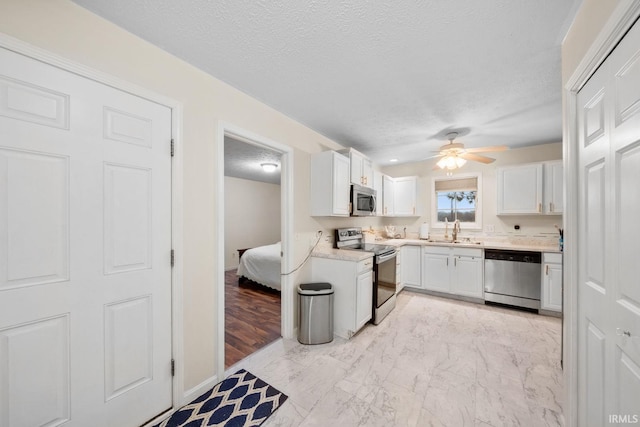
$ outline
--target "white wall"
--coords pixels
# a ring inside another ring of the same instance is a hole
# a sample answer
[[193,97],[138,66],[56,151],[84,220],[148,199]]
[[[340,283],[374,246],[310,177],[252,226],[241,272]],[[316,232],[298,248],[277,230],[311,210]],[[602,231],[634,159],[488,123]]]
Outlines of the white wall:
[[[216,242],[225,237],[216,235],[216,224],[215,189],[217,184],[216,155],[220,142],[217,137],[219,123],[223,121],[293,148],[294,200],[306,202],[296,203],[294,231],[301,236],[313,235],[318,224],[303,217],[309,195],[308,169],[309,154],[329,148],[338,150],[341,146],[273,109],[67,0],[0,0],[0,31],[35,46],[181,102],[183,109],[183,120],[179,142],[183,147],[184,166],[183,179],[184,184],[183,209],[184,253],[177,256],[183,261],[184,341],[184,391],[215,377],[217,368],[215,341],[217,328],[216,291],[218,273],[215,265],[217,257]],[[302,238],[294,244],[294,261],[298,262],[305,257],[307,246]],[[295,281],[307,280],[304,269]]]
[[[489,235],[493,237],[525,236],[530,237],[554,237],[557,233],[553,224],[561,224],[562,220],[561,216],[497,216],[496,181],[496,167],[553,160],[558,160],[562,158],[562,143],[554,143],[509,150],[503,152],[489,153],[497,161],[487,165],[474,162],[469,162],[460,170],[460,174],[473,173],[480,173],[482,177],[482,186],[480,194],[483,226],[493,225],[496,231],[487,234],[485,230],[462,230],[462,236],[475,235]],[[407,233],[418,233],[420,225],[424,222],[431,223],[431,181],[434,176],[446,176],[445,172],[432,170],[437,159],[382,168],[383,173],[394,177],[415,175],[419,177],[418,188],[419,195],[418,206],[425,207],[420,218],[385,218],[383,224],[407,227]],[[442,230],[432,230],[431,234],[443,234]],[[514,230],[515,224],[520,225],[520,230]]]
[[281,240],[281,210],[280,185],[266,183],[231,177],[225,177],[225,269],[237,268],[238,262],[238,249],[255,247],[275,243]]

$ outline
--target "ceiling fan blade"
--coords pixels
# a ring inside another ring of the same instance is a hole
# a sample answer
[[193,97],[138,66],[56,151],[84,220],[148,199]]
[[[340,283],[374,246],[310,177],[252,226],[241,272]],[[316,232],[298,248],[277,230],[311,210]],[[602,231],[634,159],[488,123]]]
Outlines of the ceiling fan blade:
[[485,147],[471,148],[465,150],[466,153],[470,153],[489,152],[496,152],[508,150],[509,147],[505,146],[489,146]]
[[487,164],[491,163],[495,161],[495,159],[488,157],[467,152],[467,153],[460,154],[459,157],[464,158],[462,159],[474,161]]
[[436,158],[442,157],[445,155],[443,154],[434,154],[436,155],[432,155],[428,157],[421,159],[424,160],[422,161],[431,159]]

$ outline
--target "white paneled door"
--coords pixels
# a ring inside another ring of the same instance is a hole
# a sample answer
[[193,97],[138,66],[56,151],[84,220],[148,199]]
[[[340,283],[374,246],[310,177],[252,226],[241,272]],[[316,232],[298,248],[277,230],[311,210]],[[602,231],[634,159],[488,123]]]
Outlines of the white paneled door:
[[0,48],[0,425],[4,427],[64,426],[137,426],[172,406],[171,353],[171,159],[170,155],[171,109],[12,52]]
[[638,263],[640,248],[640,104],[640,22],[636,24],[578,94],[579,171],[578,302],[578,426],[601,426],[640,422],[640,285]]

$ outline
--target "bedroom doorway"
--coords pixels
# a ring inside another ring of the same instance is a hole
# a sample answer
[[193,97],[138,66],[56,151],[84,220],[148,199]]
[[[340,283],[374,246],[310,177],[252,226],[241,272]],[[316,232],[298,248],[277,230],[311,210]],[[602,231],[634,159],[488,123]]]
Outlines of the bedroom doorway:
[[271,149],[242,141],[225,135],[224,145],[225,165],[225,254],[225,369],[281,337],[281,264],[280,260],[281,244],[281,153]]
[[224,142],[219,152],[222,163],[218,173],[220,191],[218,196],[220,221],[218,221],[220,282],[217,287],[218,303],[218,376],[222,376],[226,369],[258,350],[283,336],[287,336],[287,330],[292,329],[293,305],[288,277],[280,275],[288,265],[288,248],[292,231],[292,183],[290,165],[291,149],[229,125],[222,125],[220,134]]

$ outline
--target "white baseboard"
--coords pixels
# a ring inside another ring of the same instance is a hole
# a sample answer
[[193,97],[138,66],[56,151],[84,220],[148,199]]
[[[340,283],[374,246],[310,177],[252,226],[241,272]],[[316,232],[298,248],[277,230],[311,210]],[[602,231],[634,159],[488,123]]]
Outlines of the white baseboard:
[[192,388],[184,392],[183,399],[184,405],[189,403],[207,391],[215,386],[220,381],[217,375],[214,375]]

